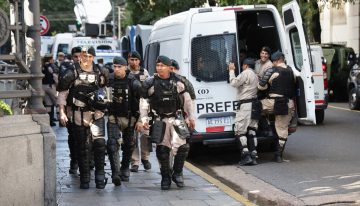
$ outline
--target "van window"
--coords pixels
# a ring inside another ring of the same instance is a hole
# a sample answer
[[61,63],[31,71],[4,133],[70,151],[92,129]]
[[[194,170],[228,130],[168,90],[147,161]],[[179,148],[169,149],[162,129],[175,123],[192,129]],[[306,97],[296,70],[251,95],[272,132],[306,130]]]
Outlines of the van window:
[[62,52],[66,54],[68,53],[69,48],[69,44],[59,44],[58,46],[57,53]]
[[155,73],[156,69],[156,60],[159,55],[160,48],[160,44],[158,43],[151,43],[153,44],[149,44],[148,47],[146,57],[146,68],[151,76],[152,75]]
[[97,46],[97,50],[112,50],[111,46],[107,45],[99,45],[101,46]]
[[301,70],[303,67],[303,55],[302,53],[300,40],[299,35],[297,28],[293,28],[290,32],[289,34],[290,36],[291,46],[292,52],[294,56],[293,57],[295,66],[298,71],[302,71]]
[[237,62],[236,38],[234,34],[221,34],[223,35],[204,36],[196,37],[192,39],[191,48],[191,68],[192,74],[197,80],[202,81],[214,82],[217,81],[228,81],[228,75],[227,66],[229,62]]

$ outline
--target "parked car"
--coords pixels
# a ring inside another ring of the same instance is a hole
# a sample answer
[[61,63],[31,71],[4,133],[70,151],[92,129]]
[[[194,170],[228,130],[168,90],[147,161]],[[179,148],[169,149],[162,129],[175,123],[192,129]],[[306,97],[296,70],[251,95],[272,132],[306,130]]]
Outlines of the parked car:
[[355,56],[355,52],[354,52],[353,48],[342,45],[334,44],[322,44],[321,46],[323,50],[324,56],[326,60],[328,69],[327,73],[327,77],[329,82],[328,89],[329,93],[329,97],[331,101],[344,101],[348,99],[347,86],[347,82],[349,74],[351,67],[349,67],[348,62],[350,58]]
[[349,100],[349,105],[350,109],[355,110],[356,110],[360,109],[360,63],[359,56],[356,60],[348,62],[351,67],[347,84],[347,88]]

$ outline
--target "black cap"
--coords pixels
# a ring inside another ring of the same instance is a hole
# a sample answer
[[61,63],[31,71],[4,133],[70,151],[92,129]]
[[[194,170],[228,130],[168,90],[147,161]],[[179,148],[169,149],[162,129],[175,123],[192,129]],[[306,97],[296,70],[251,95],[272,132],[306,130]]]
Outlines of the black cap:
[[162,55],[161,55],[157,57],[156,63],[163,63],[163,64],[168,66],[172,66],[172,63],[171,59],[166,56]]
[[278,51],[274,52],[271,56],[271,60],[274,61],[281,59],[279,58],[284,58],[284,55],[281,51]]
[[80,48],[82,47],[73,47],[71,51],[72,56],[74,53],[80,53],[82,49]]
[[266,52],[270,55],[271,54],[271,50],[270,47],[266,46],[265,46],[261,48],[261,51],[265,51]]
[[141,55],[136,51],[131,51],[130,53],[129,51],[128,58],[136,58],[140,60],[141,60]]
[[121,56],[117,56],[113,58],[113,64],[124,65],[126,66],[127,65],[127,61],[122,57]]
[[87,52],[85,53],[89,54],[93,56],[96,56],[95,49],[92,47],[86,48],[88,47],[83,47],[82,50],[82,52]]
[[251,66],[255,65],[255,61],[251,58],[246,58],[243,62],[243,64],[250,65]]
[[179,67],[179,66],[178,62],[176,60],[172,59],[171,58],[171,63],[172,61],[171,66],[172,66],[177,70],[181,69]]

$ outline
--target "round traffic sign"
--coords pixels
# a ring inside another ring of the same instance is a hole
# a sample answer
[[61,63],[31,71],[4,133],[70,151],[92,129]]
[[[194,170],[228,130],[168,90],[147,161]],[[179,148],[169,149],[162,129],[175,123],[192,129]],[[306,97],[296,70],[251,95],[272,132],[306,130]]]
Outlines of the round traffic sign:
[[45,16],[41,15],[40,18],[40,26],[41,28],[40,35],[44,35],[45,34],[49,31],[50,25],[49,21],[48,20]]

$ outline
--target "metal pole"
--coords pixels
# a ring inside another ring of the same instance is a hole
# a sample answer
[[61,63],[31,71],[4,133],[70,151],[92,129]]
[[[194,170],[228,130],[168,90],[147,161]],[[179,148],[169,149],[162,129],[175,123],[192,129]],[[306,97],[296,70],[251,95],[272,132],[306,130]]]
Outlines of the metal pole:
[[118,38],[120,41],[121,35],[121,7],[119,6],[117,7],[118,11]]
[[115,22],[115,5],[114,0],[112,0],[112,27],[113,37],[115,38],[116,37]]
[[42,78],[43,76],[41,71],[40,50],[41,49],[40,42],[40,7],[39,0],[29,0],[29,9],[33,14],[33,24],[29,28],[29,35],[34,41],[34,57],[30,67],[31,73],[36,77],[29,80],[29,82],[32,88],[32,96],[29,100],[25,113],[29,113],[33,114],[35,113],[46,114],[46,110],[43,104],[44,91],[42,89]]

